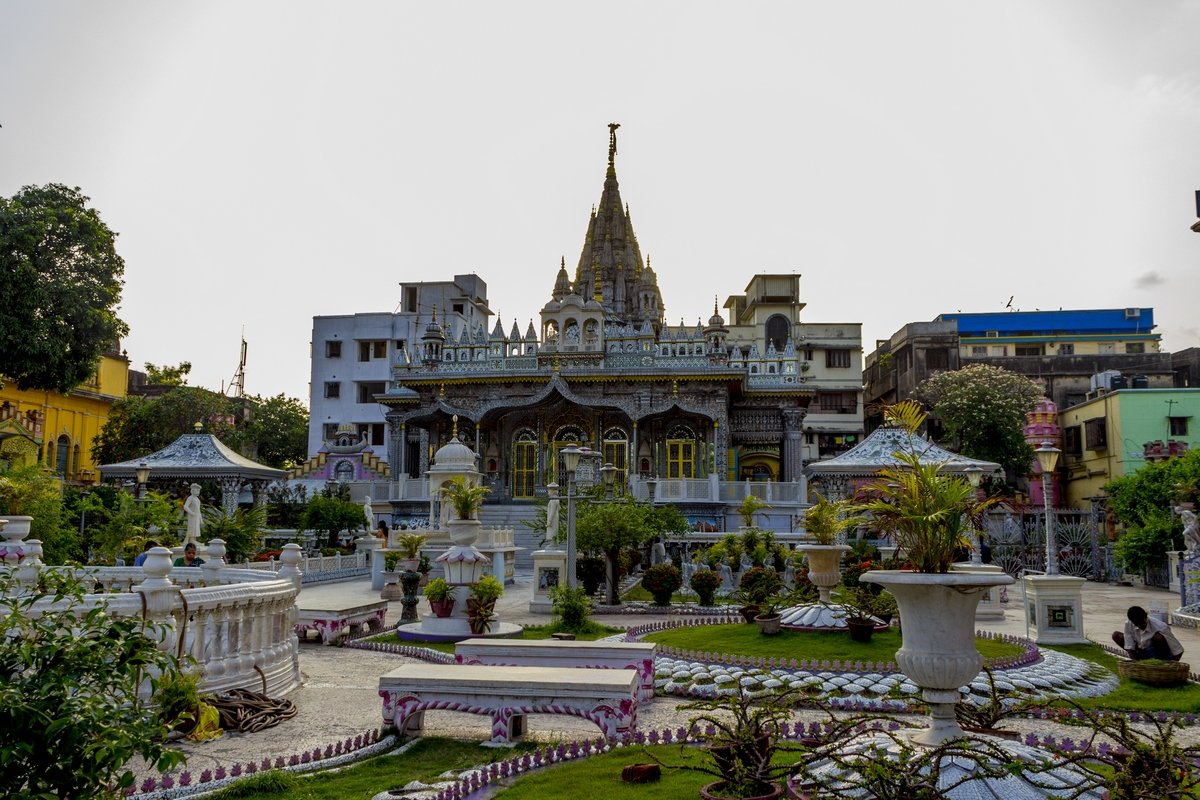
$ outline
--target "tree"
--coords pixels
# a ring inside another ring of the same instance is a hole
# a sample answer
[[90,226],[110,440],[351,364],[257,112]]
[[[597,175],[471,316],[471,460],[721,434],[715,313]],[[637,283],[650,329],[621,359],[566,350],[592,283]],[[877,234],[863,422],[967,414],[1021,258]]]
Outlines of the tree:
[[270,466],[289,469],[302,463],[307,459],[309,411],[302,402],[282,394],[267,398],[251,396],[252,412],[246,431],[247,439],[257,445],[257,460]]
[[110,563],[119,557],[130,563],[143,549],[148,538],[166,546],[172,545],[178,540],[174,533],[179,527],[180,504],[168,495],[149,490],[140,502],[130,492],[118,491],[99,497],[100,502],[90,505],[88,511],[92,523],[89,527],[90,539],[89,543],[93,558],[102,559]]
[[1011,475],[1022,476],[1029,474],[1033,457],[1032,447],[1024,440],[1023,431],[1028,414],[1043,395],[1041,386],[1018,373],[985,364],[974,364],[955,371],[941,372],[922,382],[917,389],[917,396],[930,406],[943,425],[944,439],[953,440],[953,448],[964,456],[997,462]]
[[[606,604],[615,605],[618,601],[617,591],[620,568],[620,552],[622,548],[641,545],[659,535],[661,529],[651,519],[655,512],[648,504],[638,502],[627,496],[611,502],[586,502],[579,505],[576,526],[576,545],[578,551],[603,552],[608,560],[608,576],[606,594]],[[566,532],[564,526],[559,529],[563,536]]]
[[[104,604],[85,604],[82,586],[75,577],[43,568],[37,591],[18,595],[13,572],[0,574],[0,597],[4,597],[4,613],[0,615],[0,693],[0,796],[25,800],[48,797],[71,798],[115,798],[135,780],[131,761],[138,755],[159,772],[169,770],[183,761],[183,753],[165,748],[166,729],[139,691],[147,675],[178,675],[177,661],[157,646],[154,623],[146,623],[139,615],[126,617],[108,614]],[[57,601],[52,608],[43,608],[48,600]]]
[[206,542],[214,538],[220,538],[226,545],[226,563],[238,563],[246,560],[260,551],[262,542],[261,533],[266,526],[267,512],[265,507],[259,506],[248,510],[240,508],[229,514],[222,508],[206,505],[203,509],[203,532]]
[[235,424],[235,410],[231,401],[222,395],[198,387],[178,386],[155,398],[130,396],[115,403],[94,442],[93,452],[100,463],[113,463],[132,459],[158,450],[168,445],[185,433],[193,433],[198,421],[206,432],[214,434],[229,446],[241,451],[244,437]]
[[43,559],[46,563],[57,564],[83,557],[75,528],[68,523],[59,481],[39,465],[30,465],[0,473],[0,518],[7,514],[32,516],[29,538],[43,541]]
[[1178,502],[1194,498],[1200,486],[1200,450],[1192,450],[1182,456],[1144,465],[1135,472],[1112,480],[1102,487],[1108,498],[1108,503],[1118,521],[1124,524],[1126,529],[1113,550],[1128,572],[1137,573],[1158,560],[1169,550],[1182,547],[1182,525],[1172,514],[1172,509]]
[[147,383],[152,385],[181,386],[187,384],[187,376],[193,367],[189,361],[182,361],[176,366],[165,365],[161,367],[150,362],[145,362],[144,366],[147,372]]
[[366,527],[366,521],[362,506],[341,498],[322,495],[316,495],[309,502],[300,519],[301,530],[310,530],[327,533],[328,547],[337,547],[337,536],[343,530],[356,530]]
[[127,333],[128,327],[114,312],[121,298],[124,262],[115,249],[116,234],[109,229],[78,189],[50,183],[44,187],[26,186],[11,198],[0,198],[0,374],[13,379],[21,389],[57,390],[65,393],[92,377],[101,355]]

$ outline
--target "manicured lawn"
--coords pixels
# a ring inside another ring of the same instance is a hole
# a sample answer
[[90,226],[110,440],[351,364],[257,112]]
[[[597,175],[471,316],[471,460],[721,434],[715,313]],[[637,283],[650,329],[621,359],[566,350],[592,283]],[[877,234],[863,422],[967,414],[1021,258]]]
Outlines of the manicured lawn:
[[[1153,687],[1136,681],[1121,679],[1119,688],[1112,693],[1096,698],[1081,698],[1076,701],[1083,707],[1127,711],[1158,711],[1196,713],[1200,708],[1200,684],[1190,682],[1178,687]],[[1094,663],[1112,672],[1116,672],[1118,659],[1094,644],[1048,646],[1045,648],[1065,653]]]
[[[648,634],[643,639],[683,649],[749,656],[805,660],[891,662],[901,644],[901,634],[895,629],[875,633],[870,643],[853,642],[846,633],[810,633],[784,630],[778,636],[764,636],[754,624],[682,627]],[[1018,645],[997,640],[977,638],[976,645],[982,655],[987,659],[1019,656],[1024,650]]]
[[[708,774],[693,771],[663,768],[661,780],[653,783],[633,784],[621,781],[621,770],[627,765],[653,762],[648,753],[653,752],[656,757],[667,764],[685,763],[679,745],[660,745],[651,747],[632,747],[616,749],[605,754],[544,769],[523,776],[512,785],[501,790],[495,795],[506,800],[561,800],[565,797],[600,798],[607,800],[674,800],[699,797],[699,787],[719,779]],[[695,748],[688,748],[687,752],[696,763],[703,757]]]
[[511,758],[512,754],[534,749],[536,744],[519,743],[514,750],[483,747],[477,742],[466,742],[443,738],[424,738],[400,756],[378,756],[339,771],[322,772],[309,776],[273,771],[248,778],[210,796],[216,800],[228,800],[235,798],[278,797],[299,800],[367,800],[381,792],[400,788],[415,779],[428,783],[446,770],[457,770]]
[[[368,641],[390,644],[397,644],[424,647],[442,652],[453,654],[455,650],[454,643],[440,642],[425,642],[402,640],[393,632],[379,636],[369,637]],[[556,626],[526,626],[518,639],[535,640],[550,638],[551,634],[560,631]],[[623,629],[606,626],[598,625],[596,630],[588,633],[576,634],[578,640],[595,640],[623,632]]]

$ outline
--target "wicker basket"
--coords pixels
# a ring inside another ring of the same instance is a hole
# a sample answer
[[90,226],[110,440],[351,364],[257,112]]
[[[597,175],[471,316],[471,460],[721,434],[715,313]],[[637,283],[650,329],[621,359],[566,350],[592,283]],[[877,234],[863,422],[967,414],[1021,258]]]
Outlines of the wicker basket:
[[1120,677],[1135,680],[1151,686],[1170,686],[1181,685],[1189,680],[1190,665],[1183,662],[1157,662],[1149,664],[1143,661],[1132,661],[1124,660],[1118,662],[1118,673]]

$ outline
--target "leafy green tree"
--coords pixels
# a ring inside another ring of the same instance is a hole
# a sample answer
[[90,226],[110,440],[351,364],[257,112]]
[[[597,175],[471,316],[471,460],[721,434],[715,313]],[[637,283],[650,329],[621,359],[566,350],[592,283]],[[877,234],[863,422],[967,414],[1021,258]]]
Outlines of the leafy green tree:
[[1102,487],[1108,498],[1108,503],[1118,521],[1125,525],[1125,531],[1114,547],[1115,554],[1129,572],[1136,573],[1158,561],[1169,550],[1182,548],[1182,524],[1172,514],[1172,509],[1178,502],[1194,498],[1200,489],[1200,450],[1192,450],[1182,456],[1155,463],[1147,463],[1135,472],[1110,481]]
[[[25,595],[17,594],[13,573],[0,574],[0,597],[4,597],[5,613],[0,616],[0,748],[0,796],[22,800],[46,798],[116,798],[135,781],[133,759],[138,756],[159,771],[168,771],[184,761],[183,753],[165,747],[166,728],[138,691],[147,675],[171,676],[179,672],[174,658],[156,645],[154,625],[137,616],[123,617],[107,613],[104,604],[86,605],[79,580],[54,570],[42,570],[39,590]],[[34,604],[48,599],[58,601],[53,607],[34,613]]]
[[192,364],[187,361],[182,361],[176,366],[164,365],[160,367],[150,362],[144,364],[147,374],[147,383],[152,385],[181,386],[187,384],[187,378],[192,368]]
[[163,448],[183,434],[195,432],[195,424],[200,421],[204,430],[215,435],[232,448],[242,451],[245,436],[235,425],[235,409],[232,402],[222,395],[198,387],[178,386],[157,397],[130,396],[115,403],[94,443],[94,454],[99,463],[113,463],[132,459]]
[[147,491],[143,500],[139,501],[130,492],[116,491],[104,498],[108,503],[91,504],[88,514],[94,521],[89,530],[92,559],[102,559],[110,562],[120,557],[129,563],[143,550],[148,539],[152,539],[165,546],[174,545],[178,540],[174,533],[179,526],[180,504],[168,495],[153,491]]
[[306,487],[302,485],[291,486],[285,483],[274,483],[267,487],[267,523],[269,527],[295,529],[300,528],[300,521],[308,502]]
[[344,530],[354,531],[366,527],[366,520],[361,505],[336,497],[317,495],[310,500],[300,519],[300,529],[327,533],[328,546],[336,548],[338,534]]
[[232,513],[226,512],[222,507],[206,506],[202,509],[203,523],[202,533],[207,541],[213,538],[220,538],[225,542],[227,563],[243,562],[260,551],[262,530],[266,527],[267,511],[263,505],[249,509],[238,508]]
[[[660,530],[654,518],[655,512],[649,505],[626,496],[610,502],[584,502],[577,508],[576,533],[576,547],[579,552],[602,552],[608,559],[608,575],[606,595],[606,603],[613,606],[619,601],[617,592],[620,566],[620,555],[622,548],[642,545],[658,536]],[[560,537],[566,537],[566,525],[560,525]]]
[[115,310],[121,298],[124,262],[115,249],[116,234],[108,228],[78,189],[50,183],[44,187],[26,186],[11,198],[0,198],[0,374],[15,380],[19,388],[67,391],[91,378],[102,354],[128,332],[127,325],[117,317]]
[[0,475],[0,517],[5,514],[32,516],[29,538],[43,542],[43,560],[51,565],[82,559],[82,551],[78,537],[65,512],[62,493],[59,482],[39,465],[31,465],[10,470]]
[[1044,392],[1040,385],[1020,374],[986,364],[974,364],[958,370],[941,372],[922,382],[917,388],[916,395],[931,407],[943,426],[944,440],[951,442],[954,449],[965,456],[999,463],[1010,475],[1021,477],[1029,474],[1034,452],[1022,435],[1027,416]]
[[304,462],[307,457],[309,413],[302,401],[281,394],[266,398],[255,396],[250,398],[252,409],[246,433],[247,439],[255,444],[257,449],[257,459],[262,463],[279,468],[290,469]]

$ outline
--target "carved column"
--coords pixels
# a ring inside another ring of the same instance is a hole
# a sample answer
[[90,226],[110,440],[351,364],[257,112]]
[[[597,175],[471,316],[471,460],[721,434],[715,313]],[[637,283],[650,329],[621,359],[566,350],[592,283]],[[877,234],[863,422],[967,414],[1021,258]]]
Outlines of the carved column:
[[713,441],[715,453],[715,470],[721,482],[727,480],[728,472],[728,449],[729,425],[727,409],[722,407],[714,416]]
[[218,482],[222,493],[221,500],[221,504],[226,513],[231,515],[237,510],[242,481],[236,477],[221,477]]
[[257,508],[266,505],[267,500],[266,491],[271,482],[266,480],[255,480],[251,482],[251,488],[254,508]]
[[420,455],[419,470],[419,475],[424,475],[428,472],[430,455],[429,450],[430,433],[428,428],[421,428],[419,438],[419,451]]
[[806,414],[806,409],[783,409],[784,435],[782,453],[783,473],[782,480],[796,482],[800,481],[803,471],[803,455],[802,424]]

